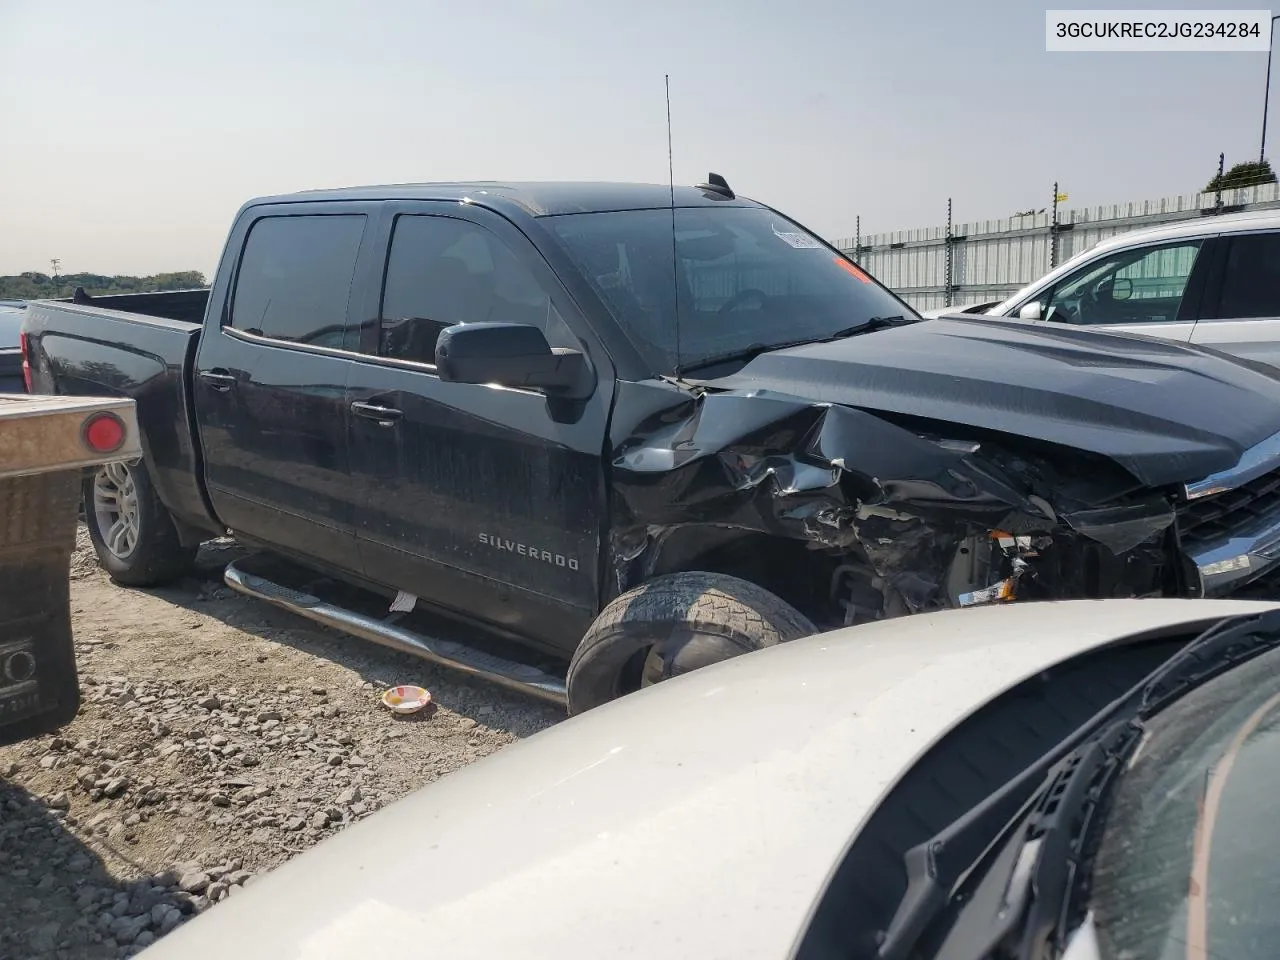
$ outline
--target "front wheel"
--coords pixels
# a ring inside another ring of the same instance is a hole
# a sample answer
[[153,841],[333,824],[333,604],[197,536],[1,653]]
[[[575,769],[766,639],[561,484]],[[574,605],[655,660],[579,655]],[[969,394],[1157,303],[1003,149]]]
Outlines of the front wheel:
[[91,539],[100,562],[112,580],[122,585],[140,587],[163,585],[180,579],[192,571],[198,548],[183,546],[171,517],[156,494],[144,464],[109,463],[84,483],[85,520]]
[[569,714],[578,714],[632,691],[735,656],[816,633],[814,625],[793,607],[763,587],[735,577],[708,572],[683,572],[656,577],[613,600],[591,625],[571,660],[567,680]]

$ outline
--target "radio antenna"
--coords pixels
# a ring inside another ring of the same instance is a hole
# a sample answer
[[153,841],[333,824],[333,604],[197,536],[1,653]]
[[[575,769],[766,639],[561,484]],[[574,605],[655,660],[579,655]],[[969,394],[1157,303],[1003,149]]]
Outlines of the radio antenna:
[[672,246],[675,355],[674,373],[677,380],[682,376],[681,363],[682,353],[681,348],[679,291],[678,272],[678,257],[676,239],[676,209],[675,205],[671,116],[669,75],[664,75],[664,82],[666,98],[670,209],[671,217],[671,242]]

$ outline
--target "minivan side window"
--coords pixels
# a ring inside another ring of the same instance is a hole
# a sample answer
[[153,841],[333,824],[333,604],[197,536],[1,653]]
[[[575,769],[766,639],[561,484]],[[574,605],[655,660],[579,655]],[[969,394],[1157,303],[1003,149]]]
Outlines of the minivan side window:
[[1083,266],[1057,283],[1042,305],[1042,317],[1047,320],[1082,325],[1096,325],[1171,322],[1178,319],[1187,285],[1203,243],[1198,239],[1150,247],[1142,247],[1120,251]]
[[400,215],[394,225],[380,313],[379,355],[434,365],[436,340],[444,328],[457,324],[487,321],[528,324],[541,328],[552,346],[574,346],[573,339],[547,293],[529,268],[491,231],[468,221],[444,216]]
[[1269,317],[1280,317],[1280,231],[1231,237],[1229,241],[1217,317],[1224,319],[1245,319]]
[[257,220],[250,229],[239,266],[229,322],[234,329],[282,341],[342,349],[348,337],[347,324],[348,304],[366,219],[365,215],[326,215],[270,216]]

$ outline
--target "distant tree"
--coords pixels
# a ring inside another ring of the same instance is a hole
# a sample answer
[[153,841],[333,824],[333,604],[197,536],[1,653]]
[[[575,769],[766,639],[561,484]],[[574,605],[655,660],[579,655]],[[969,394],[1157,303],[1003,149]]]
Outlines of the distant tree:
[[41,272],[29,271],[16,276],[0,276],[0,299],[43,299],[69,296],[77,287],[82,287],[91,296],[167,291],[207,287],[206,277],[199,271],[173,272],[141,277],[123,275],[111,276],[88,273],[63,274],[58,280]]
[[1033,216],[1039,214],[1043,214],[1047,211],[1043,208],[1037,211],[1034,207],[1026,210],[1016,212],[1011,216],[1016,217]]
[[205,287],[207,283],[203,274],[197,271],[188,271],[184,272],[162,273],[146,279],[155,283],[158,290],[192,289]]
[[119,368],[114,364],[97,360],[85,362],[83,366],[84,376],[93,383],[102,384],[110,387],[115,385],[123,379]]
[[1219,190],[1227,190],[1277,182],[1277,178],[1268,160],[1237,163],[1221,175],[1214,175],[1202,192],[1215,192]]

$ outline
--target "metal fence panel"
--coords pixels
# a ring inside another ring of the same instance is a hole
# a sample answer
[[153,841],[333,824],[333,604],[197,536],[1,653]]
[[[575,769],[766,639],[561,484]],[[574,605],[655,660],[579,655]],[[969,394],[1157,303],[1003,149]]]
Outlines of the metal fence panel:
[[836,245],[918,310],[1002,300],[1049,271],[1053,239],[1057,245],[1056,264],[1060,264],[1110,238],[1128,231],[1225,213],[1280,208],[1280,184],[1267,184],[1216,193],[1201,193],[1059,211],[1056,228],[1049,213],[951,225],[950,274],[948,278],[948,243],[946,226],[893,231],[839,240]]

